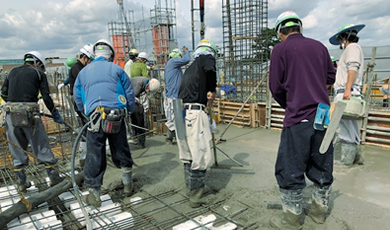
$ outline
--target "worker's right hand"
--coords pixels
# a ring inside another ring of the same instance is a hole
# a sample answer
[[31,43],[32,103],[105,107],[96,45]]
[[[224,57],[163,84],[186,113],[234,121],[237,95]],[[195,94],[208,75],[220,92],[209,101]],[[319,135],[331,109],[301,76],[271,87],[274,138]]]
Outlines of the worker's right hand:
[[64,121],[62,117],[57,109],[55,109],[52,113],[53,119],[56,123],[63,124],[64,124]]
[[62,83],[58,85],[58,90],[59,90],[66,84]]

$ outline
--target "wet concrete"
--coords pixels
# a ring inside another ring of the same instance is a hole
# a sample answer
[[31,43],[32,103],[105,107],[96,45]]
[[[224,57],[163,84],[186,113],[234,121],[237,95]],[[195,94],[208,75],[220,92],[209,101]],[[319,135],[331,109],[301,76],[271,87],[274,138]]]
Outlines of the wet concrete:
[[[223,137],[227,141],[218,144],[217,157],[218,167],[214,167],[207,172],[206,184],[216,191],[215,197],[231,194],[241,203],[245,203],[252,207],[254,217],[248,218],[258,223],[258,229],[268,229],[269,218],[275,215],[279,215],[281,210],[267,210],[267,204],[280,204],[278,188],[274,174],[274,166],[280,139],[280,130],[269,130],[262,128],[246,128],[230,126]],[[338,164],[336,159],[334,167],[334,176],[335,180],[332,189],[330,215],[324,225],[312,227],[304,225],[304,229],[387,229],[390,218],[390,166],[390,149],[365,145],[361,147],[366,163],[362,166],[346,166]],[[142,188],[151,192],[160,190],[184,187],[183,167],[178,158],[178,150],[176,145],[165,145],[165,136],[148,137],[146,143],[147,149],[138,149],[131,144],[131,149],[133,157],[138,166],[134,168],[135,193]],[[311,182],[307,181],[307,188],[304,192],[305,202],[310,198]],[[219,124],[215,136],[217,140],[225,129],[227,125]],[[229,159],[225,154],[241,163],[243,167],[238,166],[235,162]],[[117,171],[110,176],[118,176]],[[110,177],[109,172],[106,177]]]

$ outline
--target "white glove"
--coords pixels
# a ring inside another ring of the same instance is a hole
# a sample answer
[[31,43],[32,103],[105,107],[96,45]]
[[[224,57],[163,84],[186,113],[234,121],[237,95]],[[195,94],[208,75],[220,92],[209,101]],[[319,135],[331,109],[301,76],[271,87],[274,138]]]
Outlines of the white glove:
[[66,84],[62,83],[58,85],[58,90],[59,90]]

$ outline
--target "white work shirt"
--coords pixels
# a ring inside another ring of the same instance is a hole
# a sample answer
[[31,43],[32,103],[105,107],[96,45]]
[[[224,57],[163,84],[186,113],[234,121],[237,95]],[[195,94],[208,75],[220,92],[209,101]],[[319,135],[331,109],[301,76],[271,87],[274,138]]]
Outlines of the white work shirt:
[[355,80],[351,88],[356,88],[360,89],[362,85],[362,81],[364,64],[364,57],[362,49],[360,45],[356,43],[350,43],[346,48],[342,54],[337,68],[336,77],[334,85],[334,89],[337,90],[341,89],[345,89],[346,84],[348,79],[348,70],[353,70],[357,72]]

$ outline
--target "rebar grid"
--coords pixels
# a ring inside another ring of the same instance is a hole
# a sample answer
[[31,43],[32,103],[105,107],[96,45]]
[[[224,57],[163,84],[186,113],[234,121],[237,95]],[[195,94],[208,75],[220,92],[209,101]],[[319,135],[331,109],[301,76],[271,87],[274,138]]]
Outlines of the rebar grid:
[[[268,0],[225,0],[223,3],[223,51],[225,71],[225,77],[221,80],[222,84],[229,84],[235,86],[236,90],[236,97],[229,95],[228,100],[240,102],[244,101],[251,93],[254,89],[257,83],[267,71],[268,65],[267,56],[259,52],[256,47],[259,36],[261,36],[263,29],[267,29],[268,11]],[[250,98],[250,102],[266,101],[266,81],[263,86],[258,89],[254,95]]]

